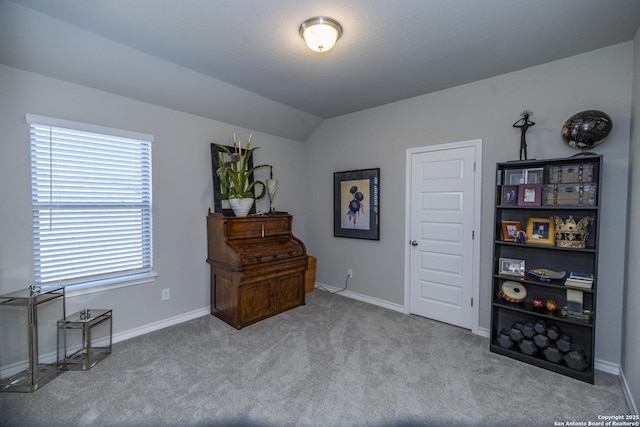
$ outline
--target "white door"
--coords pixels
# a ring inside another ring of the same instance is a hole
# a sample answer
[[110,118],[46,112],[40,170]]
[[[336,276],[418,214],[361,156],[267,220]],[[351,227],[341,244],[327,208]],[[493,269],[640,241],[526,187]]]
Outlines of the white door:
[[475,241],[474,224],[479,213],[479,173],[476,180],[476,164],[480,163],[479,154],[479,140],[466,143],[449,144],[429,148],[425,146],[425,151],[408,152],[410,186],[408,191],[409,231],[409,312],[415,314],[469,329],[477,329],[477,310],[473,308],[473,297],[476,293],[478,270],[477,265],[479,245]]

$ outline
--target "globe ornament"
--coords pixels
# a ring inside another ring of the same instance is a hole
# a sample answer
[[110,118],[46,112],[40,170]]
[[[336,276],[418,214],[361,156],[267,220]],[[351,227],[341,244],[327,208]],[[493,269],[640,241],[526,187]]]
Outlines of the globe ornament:
[[570,147],[583,151],[579,154],[590,154],[586,151],[591,149],[605,141],[612,129],[612,121],[609,115],[604,112],[596,110],[587,110],[578,113],[569,118],[563,125],[561,133],[563,139]]

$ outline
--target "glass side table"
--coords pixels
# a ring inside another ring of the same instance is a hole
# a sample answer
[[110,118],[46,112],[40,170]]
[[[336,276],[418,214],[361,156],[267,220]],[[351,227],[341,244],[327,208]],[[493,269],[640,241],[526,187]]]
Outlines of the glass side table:
[[65,296],[64,287],[46,288],[32,287],[0,296],[0,392],[33,392],[62,373],[57,358],[55,321],[65,314]]
[[58,321],[58,361],[64,370],[88,370],[107,357],[112,352],[112,310],[100,309],[84,309]]

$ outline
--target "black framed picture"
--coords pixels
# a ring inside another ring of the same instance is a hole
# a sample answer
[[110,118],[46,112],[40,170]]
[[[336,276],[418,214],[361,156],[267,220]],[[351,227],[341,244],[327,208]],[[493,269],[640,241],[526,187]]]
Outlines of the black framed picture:
[[[220,179],[217,173],[217,171],[224,162],[230,160],[229,155],[224,152],[217,144],[211,142],[211,153],[213,180],[214,212],[218,212],[222,213],[226,216],[234,216],[233,212],[229,204],[228,200],[223,200]],[[251,149],[247,163],[249,169],[253,169],[253,152]],[[254,203],[249,213],[255,213],[256,211],[255,203]],[[230,152],[234,152],[234,148],[230,146],[225,146]],[[252,171],[249,181],[252,182],[254,179]]]
[[518,204],[519,194],[519,185],[503,185],[501,189],[501,200],[500,204],[504,206],[505,205],[512,205],[514,206]]
[[375,168],[334,173],[334,236],[339,237],[379,240],[380,168]]

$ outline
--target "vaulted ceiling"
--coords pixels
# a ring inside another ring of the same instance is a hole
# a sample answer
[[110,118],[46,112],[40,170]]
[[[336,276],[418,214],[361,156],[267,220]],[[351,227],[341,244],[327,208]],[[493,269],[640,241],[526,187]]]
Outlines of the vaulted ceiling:
[[[15,12],[15,3],[95,35],[164,61],[203,78],[211,79],[242,90],[238,101],[261,106],[276,105],[282,110],[282,129],[270,129],[259,120],[281,120],[245,109],[234,113],[256,115],[256,123],[248,127],[303,141],[325,119],[510,72],[633,39],[640,25],[640,0],[232,0],[14,0],[12,7],[3,6],[2,10]],[[142,79],[132,89],[124,83],[99,81],[87,74],[74,79],[83,84],[123,94],[128,90],[132,97],[224,121],[207,102],[199,102],[193,90],[184,90],[185,99],[180,99],[180,91],[160,88],[170,82]],[[0,62],[61,78],[80,72],[62,67],[21,58],[34,45],[25,46],[23,31],[16,19],[4,23]],[[305,19],[319,15],[332,17],[342,24],[345,32],[332,51],[322,54],[311,52],[298,34],[298,28]],[[72,51],[84,42],[75,38],[60,39],[58,49]],[[117,52],[100,47],[100,55],[122,64]],[[84,45],[84,55],[90,59],[97,54]],[[201,96],[221,96],[211,86],[211,92]],[[41,34],[40,39],[58,36]]]

